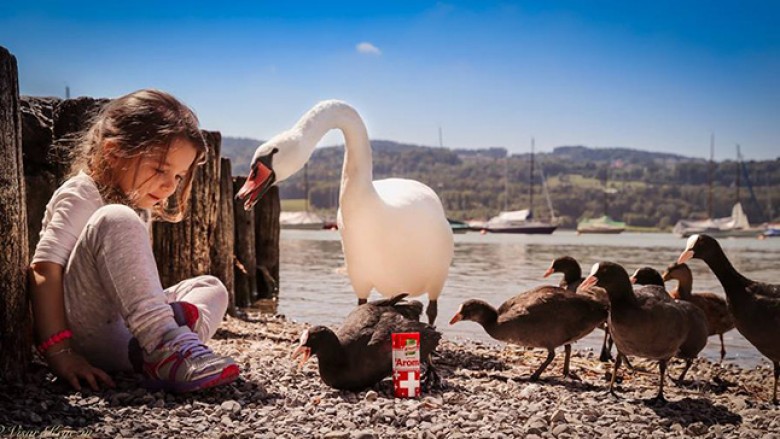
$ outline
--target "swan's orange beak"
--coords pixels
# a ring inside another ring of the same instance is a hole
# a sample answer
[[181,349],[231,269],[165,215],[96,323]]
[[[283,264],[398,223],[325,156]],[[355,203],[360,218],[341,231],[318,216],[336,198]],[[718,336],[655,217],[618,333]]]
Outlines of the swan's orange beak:
[[244,207],[247,211],[252,209],[252,208],[271,186],[275,181],[275,174],[273,170],[260,161],[256,161],[249,176],[235,197],[241,199],[245,199]]
[[462,320],[463,316],[459,313],[456,313],[451,319],[449,323],[451,325],[452,325]]
[[547,278],[548,277],[554,273],[554,269],[551,267],[550,267],[544,272],[543,277],[543,278]]

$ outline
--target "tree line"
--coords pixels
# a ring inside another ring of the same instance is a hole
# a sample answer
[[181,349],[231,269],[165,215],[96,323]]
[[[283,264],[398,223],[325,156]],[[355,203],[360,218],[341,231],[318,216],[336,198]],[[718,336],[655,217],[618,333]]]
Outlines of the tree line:
[[[505,148],[455,150],[372,140],[374,178],[402,177],[418,180],[432,187],[440,196],[449,217],[462,220],[487,219],[502,210],[514,210],[532,207],[537,218],[549,218],[550,214],[542,190],[542,172],[555,213],[564,228],[575,228],[578,220],[600,216],[605,213],[632,226],[669,229],[680,219],[708,217],[709,183],[712,179],[712,213],[714,217],[728,216],[738,198],[752,223],[780,221],[780,158],[773,160],[739,162],[735,160],[710,161],[673,154],[642,151],[625,148],[591,148],[583,146],[564,146],[555,148],[552,152],[534,154],[534,178],[530,174],[530,153],[509,155]],[[307,166],[310,206],[327,217],[335,218],[343,157],[343,145],[317,148]],[[223,152],[233,160],[238,175],[248,172],[249,159],[260,140],[224,138]],[[300,199],[306,196],[303,171],[279,185],[282,199]],[[534,187],[533,206],[529,206],[531,183]]]

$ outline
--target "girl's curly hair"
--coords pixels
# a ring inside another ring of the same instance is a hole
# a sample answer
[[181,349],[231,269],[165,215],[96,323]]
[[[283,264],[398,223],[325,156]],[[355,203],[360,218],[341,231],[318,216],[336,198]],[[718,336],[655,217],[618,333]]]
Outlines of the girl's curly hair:
[[83,171],[90,175],[96,183],[105,202],[125,204],[135,208],[133,194],[124,194],[118,184],[120,176],[125,172],[138,172],[138,157],[160,157],[161,164],[165,160],[172,143],[176,140],[186,140],[196,148],[197,156],[174,194],[164,202],[154,206],[152,210],[154,217],[172,222],[180,221],[184,216],[187,208],[196,167],[204,163],[208,152],[208,147],[199,127],[199,122],[194,112],[170,94],[155,89],[143,89],[109,101],[92,120],[89,128],[81,134],[74,152],[70,175]]

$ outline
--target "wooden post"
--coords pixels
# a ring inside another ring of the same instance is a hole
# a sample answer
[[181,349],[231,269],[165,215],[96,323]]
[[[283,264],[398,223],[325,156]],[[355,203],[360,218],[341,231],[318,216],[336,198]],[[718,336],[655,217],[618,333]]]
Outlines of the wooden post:
[[54,143],[46,157],[47,161],[51,163],[58,180],[58,186],[67,176],[71,167],[72,152],[78,141],[79,135],[84,129],[88,129],[92,118],[111,100],[86,97],[80,97],[73,99],[61,100],[56,107],[53,127]]
[[233,202],[233,185],[230,159],[221,157],[220,166],[219,191],[219,205],[214,245],[211,248],[211,273],[222,281],[226,287],[229,294],[228,314],[236,316],[235,303],[234,276],[233,264],[234,254],[234,225]]
[[273,185],[254,207],[255,218],[255,226],[257,269],[257,276],[258,298],[263,299],[277,298],[279,293],[279,250],[280,228],[279,220],[280,210],[280,201],[278,187]]
[[53,193],[70,171],[72,154],[79,133],[87,127],[89,121],[109,100],[84,97],[65,101],[55,98],[47,98],[23,96],[20,101],[22,124],[22,148],[24,156],[24,172],[26,184],[26,193],[29,247],[32,254],[38,241],[45,208]]
[[[257,267],[255,251],[255,231],[254,210],[246,211],[242,202],[237,199],[233,206],[234,212],[235,247],[234,253],[235,257],[235,307],[247,307],[256,299],[257,285]],[[233,192],[235,196],[246,181],[246,177],[241,176],[233,178]]]
[[37,244],[41,228],[46,205],[57,186],[57,181],[46,158],[54,140],[53,131],[54,108],[57,104],[58,100],[54,98],[39,98],[21,97],[20,104],[22,123],[22,144],[26,190],[26,208],[28,223],[28,239],[30,256],[32,255]]
[[18,380],[25,372],[30,362],[32,341],[30,308],[26,285],[29,257],[25,195],[21,141],[21,123],[17,66],[15,57],[4,48],[0,46],[0,231],[0,283],[3,293],[0,299],[0,378],[9,381]]
[[221,137],[220,133],[203,131],[209,147],[209,151],[206,163],[199,168],[193,181],[189,210],[184,220],[178,223],[155,222],[153,228],[153,246],[163,287],[168,287],[188,278],[209,273],[210,267],[210,249],[214,244],[218,209],[219,163]]

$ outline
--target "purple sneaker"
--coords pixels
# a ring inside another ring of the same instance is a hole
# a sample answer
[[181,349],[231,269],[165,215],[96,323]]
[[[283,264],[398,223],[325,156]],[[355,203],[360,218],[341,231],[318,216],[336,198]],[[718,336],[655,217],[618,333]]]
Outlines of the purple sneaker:
[[197,335],[184,326],[166,332],[157,348],[150,353],[143,352],[143,370],[148,380],[146,386],[153,390],[161,389],[177,393],[183,393],[205,389],[234,381],[239,376],[239,368],[231,358],[217,355],[206,346],[200,342]]
[[[192,303],[181,301],[177,301],[169,304],[173,311],[174,319],[179,326],[187,326],[193,332],[197,334],[198,324],[201,322],[199,309]],[[133,337],[128,344],[128,357],[133,369],[137,373],[143,373],[143,351],[137,338]]]

